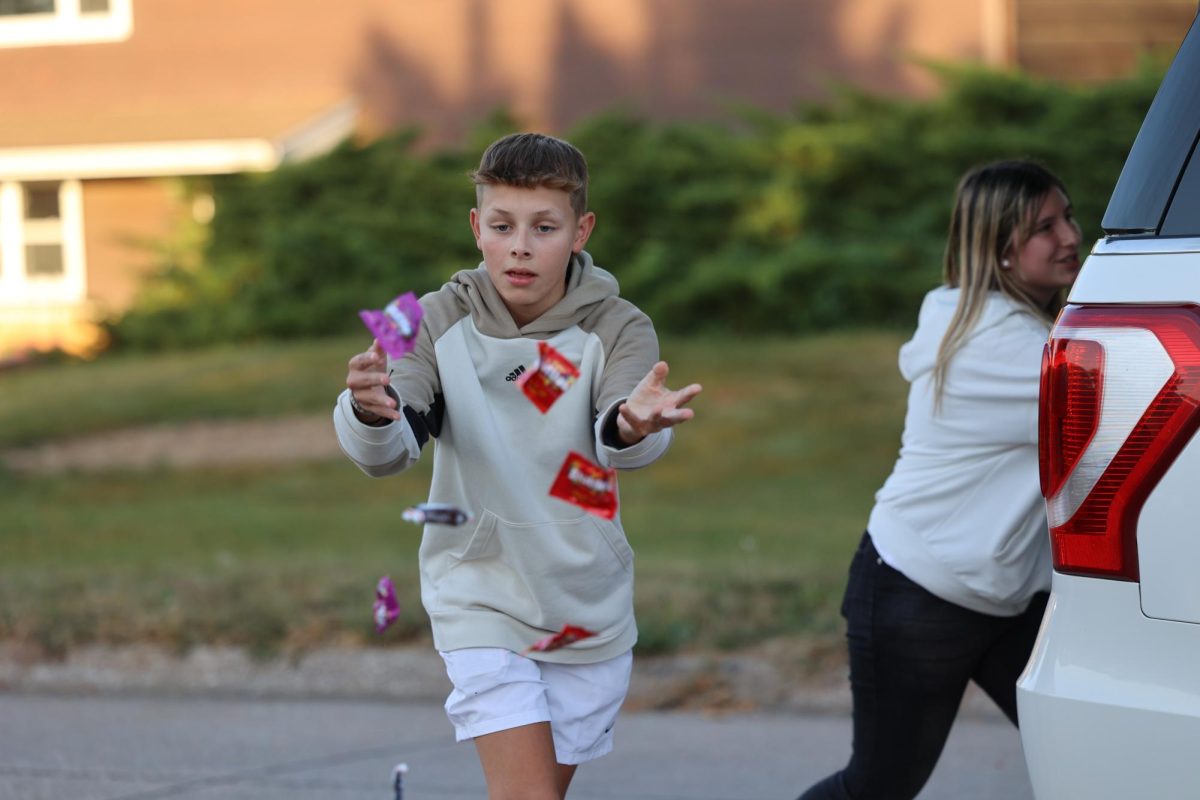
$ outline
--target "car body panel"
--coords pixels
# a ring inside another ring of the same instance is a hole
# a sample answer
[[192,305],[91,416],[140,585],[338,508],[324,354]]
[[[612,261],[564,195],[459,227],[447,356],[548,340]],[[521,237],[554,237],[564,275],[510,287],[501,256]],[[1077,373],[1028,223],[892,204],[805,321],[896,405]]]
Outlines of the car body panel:
[[[1139,582],[1054,573],[1051,598],[1033,654],[1017,686],[1022,743],[1037,800],[1113,800],[1129,798],[1200,798],[1200,581],[1200,435],[1188,442],[1147,497],[1137,523]],[[1093,247],[1069,296],[1076,305],[1109,305],[1129,309],[1153,305],[1200,304],[1200,239],[1135,239],[1104,239]],[[1104,374],[1106,385],[1126,377],[1118,371]]]
[[1200,793],[1200,626],[1148,619],[1141,613],[1138,584],[1055,573],[1051,598],[1032,657],[1018,683],[1017,694],[1022,743],[1036,797],[1040,800],[1142,798],[1194,800]]
[[[1195,574],[1200,561],[1200,514],[1196,507],[1196,494],[1200,484],[1200,443],[1194,437],[1150,494],[1139,518],[1137,539],[1142,609],[1147,616],[1161,619],[1200,623],[1200,583]],[[1088,258],[1071,292],[1070,301],[1076,304],[1200,304],[1200,239],[1180,240],[1139,240],[1122,244],[1099,245]]]
[[[1200,491],[1200,437],[1194,436],[1177,458],[1147,499],[1138,521],[1138,559],[1141,578],[1141,608],[1146,617],[1200,624],[1200,580],[1196,577],[1200,562],[1200,514],[1197,509]],[[1200,674],[1200,662],[1194,662],[1191,667]]]
[[[1077,304],[1096,303],[1130,305],[1151,303],[1158,304],[1200,303],[1200,252],[1108,254],[1094,251],[1086,260],[1069,295],[1069,302]],[[1199,244],[1197,240],[1187,240]]]

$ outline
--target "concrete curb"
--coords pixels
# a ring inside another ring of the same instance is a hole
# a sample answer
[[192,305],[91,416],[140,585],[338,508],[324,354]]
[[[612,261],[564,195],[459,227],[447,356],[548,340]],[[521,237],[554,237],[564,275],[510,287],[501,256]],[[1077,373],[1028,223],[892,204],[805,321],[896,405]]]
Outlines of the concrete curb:
[[[150,645],[80,647],[58,662],[38,659],[15,645],[0,643],[0,690],[18,693],[79,693],[232,696],[274,698],[386,699],[409,702],[442,702],[450,689],[440,657],[428,646],[380,648],[321,648],[293,657],[260,661],[233,647],[197,647],[183,655]],[[844,668],[797,680],[761,654],[719,653],[636,658],[634,676],[626,706],[628,711],[687,710],[717,713],[761,711],[848,715],[851,706]],[[964,701],[963,714],[996,718],[1000,714],[986,697],[972,689]]]

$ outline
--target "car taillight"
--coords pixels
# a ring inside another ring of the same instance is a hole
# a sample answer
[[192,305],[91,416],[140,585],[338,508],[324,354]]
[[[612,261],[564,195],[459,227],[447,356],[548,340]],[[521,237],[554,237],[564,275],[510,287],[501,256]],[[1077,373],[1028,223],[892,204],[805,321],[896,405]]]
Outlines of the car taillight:
[[1054,497],[1074,469],[1094,436],[1100,419],[1100,399],[1102,390],[1104,349],[1099,342],[1083,339],[1056,339],[1047,344],[1043,357],[1039,422],[1039,442],[1041,491],[1044,497]]
[[1055,568],[1062,572],[1138,580],[1136,525],[1144,500],[1200,425],[1200,306],[1092,307],[1068,306],[1059,317],[1043,356],[1039,426],[1039,446],[1042,490],[1046,500]]

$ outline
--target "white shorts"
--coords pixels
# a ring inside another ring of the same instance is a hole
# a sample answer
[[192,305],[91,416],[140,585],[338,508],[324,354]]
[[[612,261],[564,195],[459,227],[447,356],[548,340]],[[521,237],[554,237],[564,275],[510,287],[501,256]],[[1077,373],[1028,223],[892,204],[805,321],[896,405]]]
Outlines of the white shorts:
[[612,731],[619,709],[627,693],[632,669],[632,653],[628,652],[606,661],[588,664],[564,664],[539,662],[501,648],[468,648],[451,651],[439,651],[445,662],[448,675],[454,687],[445,704],[445,709],[460,741],[533,723],[550,722],[557,762],[569,765],[582,763],[607,754],[612,748]]

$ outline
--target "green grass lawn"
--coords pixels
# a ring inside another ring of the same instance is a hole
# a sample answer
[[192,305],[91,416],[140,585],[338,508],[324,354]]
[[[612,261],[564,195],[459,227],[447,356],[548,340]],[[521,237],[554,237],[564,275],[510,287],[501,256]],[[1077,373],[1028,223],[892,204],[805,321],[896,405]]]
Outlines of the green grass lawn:
[[[428,637],[417,589],[418,528],[399,521],[399,510],[426,497],[430,459],[404,475],[377,481],[340,458],[327,462],[213,469],[38,476],[0,472],[0,638],[24,641],[57,655],[82,642],[154,641],[183,649],[197,643],[232,643],[266,654],[332,643],[387,643]],[[837,608],[848,561],[867,518],[873,493],[888,472],[898,446],[905,387],[895,367],[899,333],[859,332],[785,340],[667,340],[661,349],[672,366],[672,385],[698,380],[706,389],[694,403],[698,417],[681,429],[669,455],[645,470],[622,474],[622,518],[637,555],[637,601],[643,653],[697,647],[735,648],[776,636],[841,637]],[[91,363],[47,365],[0,373],[0,449],[87,432],[205,419],[325,412],[344,382],[346,360],[363,342],[346,339],[150,356],[114,356]],[[374,583],[385,572],[395,579],[404,609],[401,620],[381,638],[374,635],[370,615]]]

